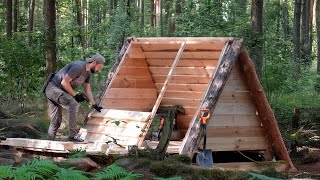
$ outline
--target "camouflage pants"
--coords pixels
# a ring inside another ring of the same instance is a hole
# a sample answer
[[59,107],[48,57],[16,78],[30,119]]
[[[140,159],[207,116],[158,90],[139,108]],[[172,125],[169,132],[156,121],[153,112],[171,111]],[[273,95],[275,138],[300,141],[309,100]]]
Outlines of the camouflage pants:
[[46,88],[45,92],[47,99],[48,97],[49,114],[51,121],[50,120],[50,125],[48,131],[48,136],[49,140],[54,140],[56,136],[57,131],[59,128],[61,124],[62,120],[62,110],[63,108],[67,110],[68,114],[69,126],[69,137],[73,137],[77,135],[78,131],[77,124],[76,125],[78,112],[79,103],[69,94],[64,91],[58,87],[52,82],[50,82]]

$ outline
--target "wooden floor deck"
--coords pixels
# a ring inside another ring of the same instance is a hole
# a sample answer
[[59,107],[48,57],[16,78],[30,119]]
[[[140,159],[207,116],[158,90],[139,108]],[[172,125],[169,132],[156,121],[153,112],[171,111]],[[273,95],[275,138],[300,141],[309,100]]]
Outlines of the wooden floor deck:
[[[81,143],[70,142],[60,141],[55,141],[35,139],[17,138],[8,138],[5,140],[0,142],[0,145],[12,146],[17,148],[44,152],[67,153],[71,150],[81,149],[86,151],[87,153],[92,154],[98,153],[113,154],[126,154],[129,150],[116,146],[110,146],[105,143],[89,143],[85,142]],[[170,154],[174,154],[179,153],[179,149],[183,141],[170,141],[167,151]],[[158,141],[146,141],[146,145],[152,149],[156,148]]]

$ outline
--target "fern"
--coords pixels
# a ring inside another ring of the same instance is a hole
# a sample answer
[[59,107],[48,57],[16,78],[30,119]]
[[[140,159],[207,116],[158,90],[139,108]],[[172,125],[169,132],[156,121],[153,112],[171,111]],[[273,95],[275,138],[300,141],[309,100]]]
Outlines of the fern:
[[0,179],[6,179],[4,178],[11,179],[13,176],[13,171],[12,166],[0,166]]
[[51,161],[49,160],[37,159],[33,159],[33,160],[28,162],[15,170],[13,174],[14,179],[35,179],[37,178],[44,179],[45,177],[49,177],[55,173],[59,168],[58,166]]
[[69,152],[68,158],[80,158],[88,156],[87,155],[87,154],[86,150],[78,149],[74,150],[68,150]]
[[114,164],[111,165],[105,168],[101,171],[95,174],[93,179],[95,180],[112,179],[120,179],[118,178],[123,177],[127,174],[126,170],[121,167],[118,166]]
[[185,180],[181,177],[179,176],[177,177],[166,178],[156,177],[155,180]]
[[88,180],[90,179],[83,174],[86,172],[78,170],[74,170],[73,168],[66,169],[62,168],[60,168],[60,171],[55,174],[55,175],[48,179],[51,180],[61,180],[59,179],[68,180]]
[[133,173],[127,173],[125,177],[120,178],[120,180],[137,180],[143,177],[144,175],[143,174]]
[[111,165],[105,168],[101,171],[95,174],[93,178],[93,180],[106,180],[104,179],[113,180],[136,180],[141,178],[142,176],[143,178],[143,174],[129,173],[124,169],[123,168],[118,166],[114,164]]

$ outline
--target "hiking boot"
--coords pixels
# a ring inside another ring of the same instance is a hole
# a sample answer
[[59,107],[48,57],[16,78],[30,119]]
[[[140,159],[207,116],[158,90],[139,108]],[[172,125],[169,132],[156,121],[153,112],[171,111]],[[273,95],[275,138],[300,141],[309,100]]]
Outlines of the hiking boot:
[[84,140],[79,137],[75,136],[76,137],[70,137],[69,136],[68,141],[77,142],[84,142]]

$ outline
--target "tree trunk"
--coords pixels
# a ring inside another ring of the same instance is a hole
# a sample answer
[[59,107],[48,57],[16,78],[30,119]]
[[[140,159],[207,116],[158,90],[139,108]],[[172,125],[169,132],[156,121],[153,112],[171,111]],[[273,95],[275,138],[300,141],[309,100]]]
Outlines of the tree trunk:
[[140,0],[140,11],[141,17],[140,18],[141,24],[141,28],[144,29],[144,0]]
[[[243,44],[243,40],[239,39],[235,39],[233,42],[231,41],[228,42],[226,50],[223,54],[224,54],[220,61],[221,61],[217,68],[215,76],[211,80],[209,88],[208,86],[208,91],[204,98],[204,99],[199,109],[210,109],[212,115],[213,110],[214,110],[218,100],[224,87],[234,65],[242,49]],[[188,132],[186,134],[182,144],[180,154],[188,155],[191,159],[193,157],[194,153],[198,150],[198,146],[201,136],[202,129],[201,122],[198,117],[193,118],[189,126]]]
[[13,12],[13,32],[17,32],[18,30],[18,8],[19,2],[18,0],[14,0],[13,7],[14,7]]
[[286,0],[281,0],[282,11],[283,13],[282,12],[283,16],[283,32],[285,37],[289,37],[289,15],[288,11],[287,4]]
[[303,64],[310,64],[309,59],[310,56],[312,56],[308,54],[309,50],[308,51],[309,41],[309,34],[310,30],[309,26],[310,6],[310,0],[302,0],[302,5],[301,3],[302,8],[302,12],[301,19],[302,17],[301,26],[301,56]]
[[75,5],[76,15],[76,19],[78,27],[78,32],[77,36],[79,40],[80,46],[81,44],[82,49],[84,49],[84,40],[82,34],[83,24],[82,7],[82,0],[75,0]]
[[154,0],[149,0],[152,1],[150,3],[151,7],[150,5],[151,19],[151,27],[155,27],[156,21],[156,16],[155,5]]
[[[181,14],[182,10],[182,0],[176,0],[175,11],[175,17],[177,17]],[[175,23],[175,21],[171,19],[170,23],[171,22],[169,29],[170,34],[174,34],[176,28]]]
[[163,9],[162,11],[163,5],[163,0],[159,0],[159,7],[160,19],[159,24],[160,22],[161,33],[161,37],[164,37],[164,29],[163,14]]
[[7,0],[7,9],[6,16],[7,16],[6,20],[7,22],[6,21],[7,25],[6,23],[7,38],[10,39],[12,38],[12,0]]
[[255,65],[255,69],[260,80],[262,75],[263,54],[263,39],[262,41],[263,35],[263,0],[252,0],[251,18],[251,22],[253,35],[253,43],[251,49],[252,53],[251,54],[252,59]]
[[[310,10],[309,19],[309,38],[308,51],[309,49],[308,55],[309,53],[311,57],[312,54],[312,50],[313,36],[313,22],[314,8],[314,4],[315,0],[310,0],[310,8],[309,12]],[[312,59],[310,56],[310,60],[312,61]]]
[[293,30],[294,28],[293,36],[293,40],[294,50],[293,55],[294,53],[294,72],[293,76],[294,78],[298,78],[301,70],[300,63],[300,55],[301,57],[300,50],[300,28],[301,10],[301,0],[295,0],[294,17],[294,25]]
[[317,40],[317,74],[320,74],[320,0],[316,0],[316,12],[315,10],[316,17],[315,15],[316,19],[316,24]]
[[56,71],[57,65],[56,61],[57,57],[56,52],[56,13],[55,0],[51,0],[49,1],[45,0],[44,3],[44,9],[43,7],[44,13],[44,17],[46,32],[45,37],[46,35],[46,63],[47,77],[50,73],[54,73]]
[[34,17],[35,4],[35,0],[30,0],[29,11],[28,27],[28,32],[32,32],[33,31]]

